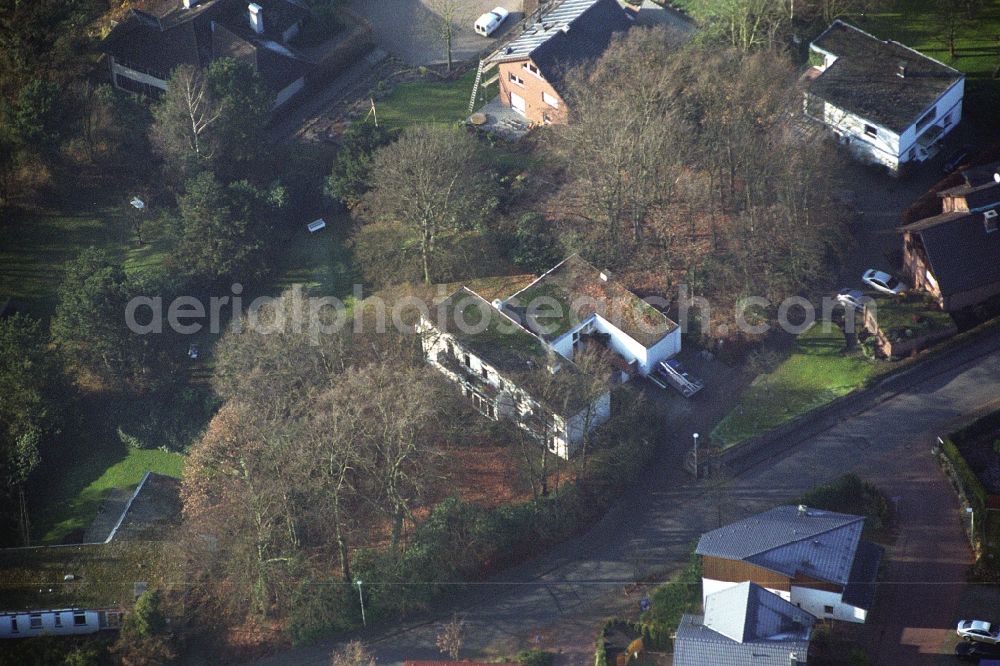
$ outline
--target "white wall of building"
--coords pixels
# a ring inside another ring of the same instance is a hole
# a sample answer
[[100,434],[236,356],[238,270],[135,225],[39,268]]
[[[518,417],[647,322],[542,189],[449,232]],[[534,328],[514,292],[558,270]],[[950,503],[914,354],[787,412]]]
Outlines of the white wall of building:
[[[765,589],[798,606],[820,619],[831,619],[864,624],[867,614],[866,610],[843,603],[841,594],[812,588],[806,588],[792,585],[790,591],[786,591],[770,588]],[[703,604],[709,595],[741,584],[737,582],[725,581],[703,578]],[[832,612],[826,612],[826,606],[832,606]]]
[[899,142],[900,146],[899,153],[902,161],[908,161],[906,156],[911,147],[917,146],[918,138],[935,126],[943,127],[942,137],[956,127],[961,120],[965,78],[956,83],[930,107],[924,111],[929,112],[931,108],[935,108],[935,116],[933,121],[926,124],[918,132],[916,128],[916,120],[923,117],[923,113],[900,135]]
[[301,77],[287,86],[276,95],[274,104],[272,109],[276,109],[280,107],[290,100],[295,95],[303,89],[305,85],[305,78]]
[[128,78],[138,82],[158,88],[165,91],[167,87],[166,81],[144,73],[142,73],[122,65],[112,58],[111,60],[112,80],[118,87],[117,77]]
[[[438,357],[449,354],[449,343],[458,363],[462,363],[482,381],[496,388],[498,392],[495,402],[498,416],[511,420],[524,430],[537,435],[523,421],[522,417],[529,413],[540,414],[546,412],[530,394],[502,375],[495,368],[461,346],[455,338],[449,334],[438,331],[431,323],[422,317],[416,328],[421,335],[421,344],[428,363],[455,383],[462,385],[470,384],[467,380],[443,365]],[[589,417],[585,410],[567,420],[556,414],[551,415],[556,433],[548,444],[550,451],[563,458],[568,458],[578,449],[584,433],[584,427],[589,423],[590,430],[609,420],[611,413],[610,392],[606,392],[593,403]],[[464,363],[467,355],[468,363]]]
[[550,344],[555,351],[566,358],[573,359],[573,338],[575,333],[589,333],[595,331],[609,336],[609,347],[630,364],[635,362],[641,375],[649,375],[656,363],[679,353],[681,348],[681,332],[679,326],[652,347],[648,349],[598,314],[594,314],[578,326],[572,329]]
[[[867,613],[864,609],[856,608],[842,602],[842,594],[838,593],[793,585],[791,588],[790,601],[820,619],[834,619],[847,622],[864,623]],[[832,612],[827,612],[826,607],[832,607]]]
[[[66,635],[87,634],[97,632],[100,628],[99,616],[98,611],[85,611],[68,609],[33,612],[21,612],[0,614],[0,638],[24,638],[46,634],[55,635]],[[31,626],[34,619],[35,626]]]

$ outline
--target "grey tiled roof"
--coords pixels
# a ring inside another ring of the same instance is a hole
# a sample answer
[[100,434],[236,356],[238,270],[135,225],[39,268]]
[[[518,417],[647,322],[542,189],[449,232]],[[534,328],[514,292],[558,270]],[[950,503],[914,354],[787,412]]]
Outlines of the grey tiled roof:
[[678,628],[675,642],[673,663],[678,666],[788,666],[794,653],[803,664],[807,657],[810,637],[815,618],[791,603],[753,583],[745,582],[708,596],[704,615],[684,615]]
[[871,611],[873,604],[875,592],[875,583],[884,549],[877,545],[869,542],[861,541],[850,574],[850,581],[843,591],[842,600],[845,604]]
[[819,580],[847,585],[864,523],[863,517],[808,508],[803,513],[795,506],[780,506],[770,510],[704,534],[699,541],[696,551],[699,555],[745,561],[791,577],[799,573]]
[[[897,42],[882,40],[838,19],[811,44],[813,48],[837,56],[837,60],[809,84],[810,92],[838,107],[899,133],[916,122],[922,113],[963,76],[960,72]],[[898,76],[899,65],[905,66],[905,77]],[[938,109],[940,115],[947,109]]]
[[901,228],[906,231],[919,235],[936,281],[942,294],[947,296],[1000,281],[1000,232],[986,233],[984,213],[953,212],[930,217]]

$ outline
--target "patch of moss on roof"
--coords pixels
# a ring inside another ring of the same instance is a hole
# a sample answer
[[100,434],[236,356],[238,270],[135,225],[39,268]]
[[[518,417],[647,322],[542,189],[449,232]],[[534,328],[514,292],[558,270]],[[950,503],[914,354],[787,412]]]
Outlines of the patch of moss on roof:
[[522,317],[528,313],[534,314],[539,327],[536,332],[549,342],[557,339],[597,313],[648,349],[676,328],[677,324],[613,279],[602,279],[600,270],[577,255],[572,255],[533,283],[510,298],[505,305]]

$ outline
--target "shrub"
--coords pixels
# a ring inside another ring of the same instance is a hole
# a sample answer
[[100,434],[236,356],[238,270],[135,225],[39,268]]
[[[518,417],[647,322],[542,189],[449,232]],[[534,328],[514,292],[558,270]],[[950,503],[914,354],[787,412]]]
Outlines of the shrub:
[[891,514],[888,500],[882,491],[873,484],[863,481],[854,474],[846,474],[830,483],[818,486],[806,492],[792,504],[802,504],[824,510],[860,515],[866,517],[866,530],[875,531],[883,529],[888,523]]
[[536,649],[528,651],[523,651],[517,655],[515,659],[520,666],[553,666],[555,654]]
[[293,644],[299,645],[311,642],[323,636],[352,629],[361,625],[360,606],[356,588],[339,580],[322,580],[314,583],[303,583],[293,596],[288,631]]

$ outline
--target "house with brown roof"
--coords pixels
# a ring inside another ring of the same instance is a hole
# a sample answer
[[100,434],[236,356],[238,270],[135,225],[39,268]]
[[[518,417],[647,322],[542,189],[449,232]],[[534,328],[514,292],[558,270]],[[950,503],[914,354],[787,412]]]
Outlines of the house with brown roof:
[[965,76],[957,70],[897,42],[881,39],[838,19],[810,44],[811,81],[805,93],[804,108],[806,115],[824,124],[859,161],[882,165],[895,175],[905,164],[922,162],[937,153],[940,142],[961,120]]
[[544,13],[518,36],[485,59],[481,66],[483,73],[498,67],[497,78],[486,81],[499,80],[500,102],[536,124],[564,123],[567,119],[564,83],[565,75],[574,67],[597,58],[604,52],[615,33],[627,31],[632,26],[632,20],[616,0],[563,0]]
[[306,74],[314,67],[312,63],[296,51],[291,44],[309,14],[309,9],[298,0],[262,0],[245,4],[240,0],[148,0],[130,12],[123,21],[115,26],[102,43],[102,49],[108,56],[112,84],[120,89],[157,99],[166,89],[171,74],[180,64],[206,68],[212,60],[229,57],[248,62],[275,97],[274,108],[280,108],[305,87]]
[[[506,299],[487,300],[464,286],[420,318],[417,328],[427,362],[458,385],[483,415],[493,420],[507,419],[536,437],[555,454],[567,459],[577,450],[586,434],[612,416],[609,385],[649,373],[656,363],[680,352],[680,326],[602,271],[575,254]],[[592,344],[608,352],[607,380],[596,383],[578,367],[579,355]]]
[[929,292],[945,311],[955,311],[976,305],[1000,294],[1000,163],[986,170],[990,178],[981,178],[982,169],[963,172],[965,183],[937,193],[942,203],[942,213],[912,223],[898,229],[903,235],[903,264],[906,277],[914,287]]

